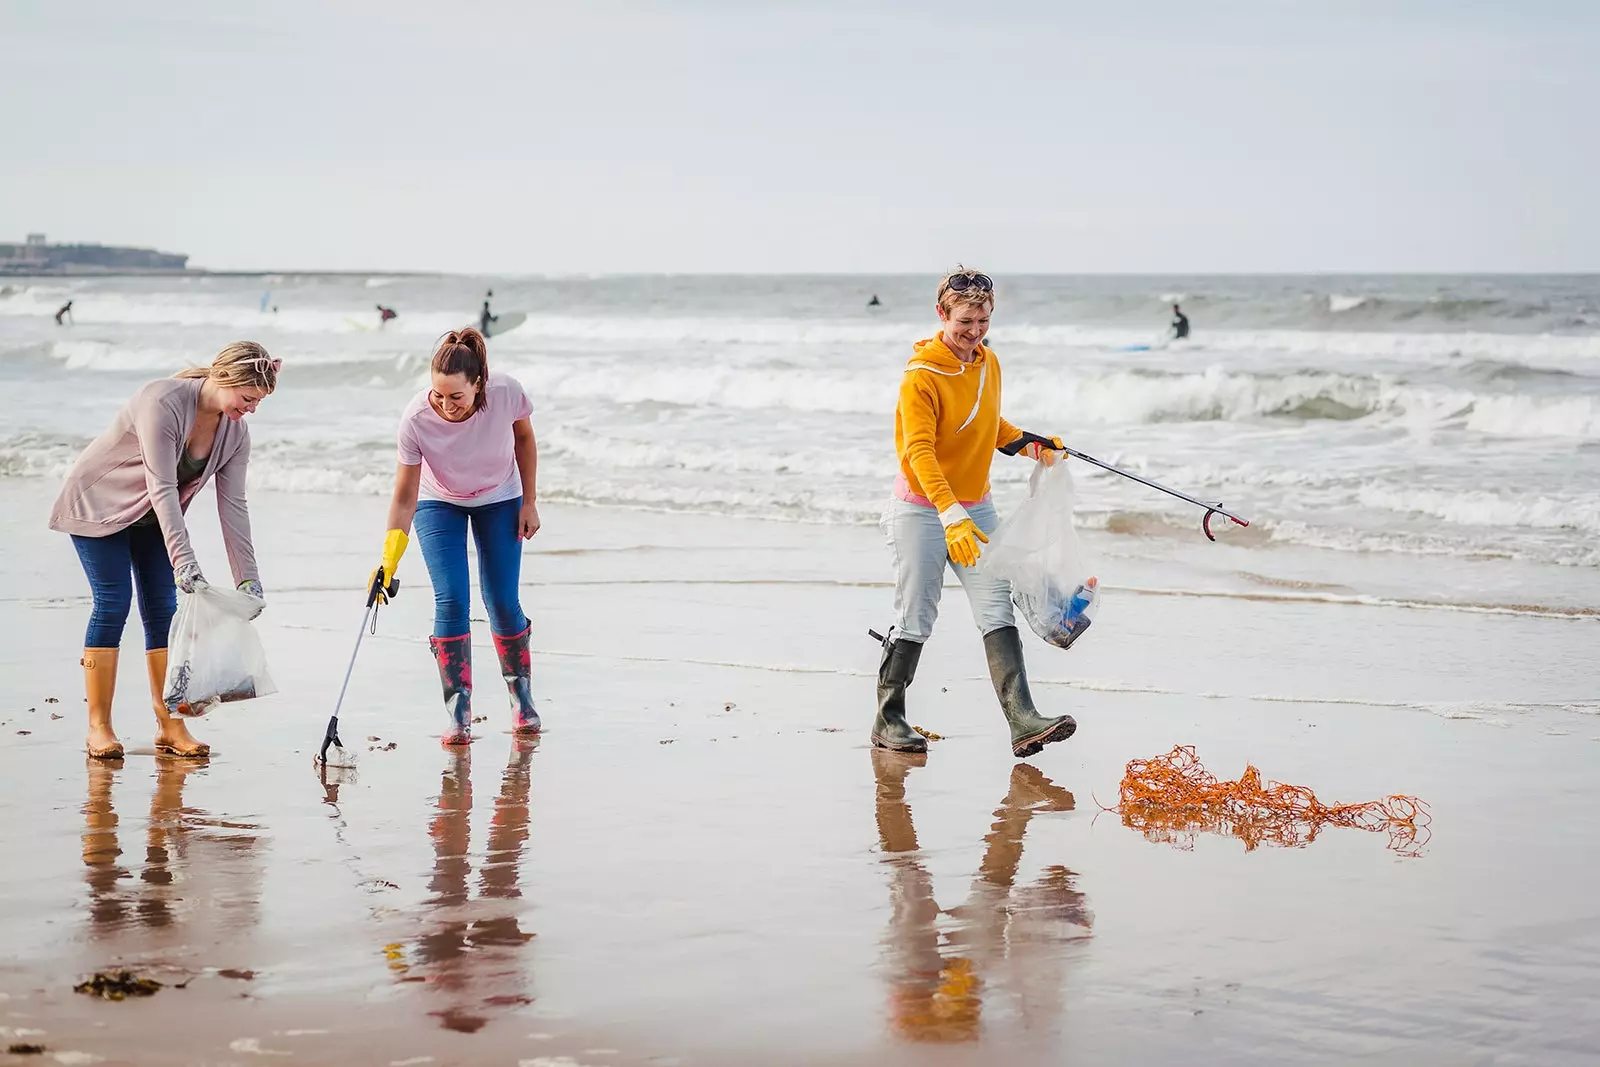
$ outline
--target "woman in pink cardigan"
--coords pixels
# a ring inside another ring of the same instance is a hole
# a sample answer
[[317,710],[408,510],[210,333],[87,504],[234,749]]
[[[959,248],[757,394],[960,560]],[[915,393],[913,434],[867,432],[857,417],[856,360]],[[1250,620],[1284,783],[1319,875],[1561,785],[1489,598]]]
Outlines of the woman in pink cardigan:
[[148,678],[158,730],[154,746],[159,754],[193,758],[209,756],[210,747],[192,738],[184,721],[169,714],[163,698],[169,626],[176,609],[176,587],[188,592],[205,583],[185,526],[184,513],[195,495],[214,476],[223,537],[236,587],[258,597],[263,596],[252,545],[245,485],[251,440],[243,420],[275,387],[280,364],[255,342],[236,342],[223,349],[208,367],[191,368],[140,388],[114,419],[109,429],[86,448],[69,474],[52,512],[50,528],[70,534],[94,594],[82,663],[85,669],[88,712],[87,753],[95,759],[120,759],[125,752],[113,729],[111,713],[120,643],[136,585],[146,640]]

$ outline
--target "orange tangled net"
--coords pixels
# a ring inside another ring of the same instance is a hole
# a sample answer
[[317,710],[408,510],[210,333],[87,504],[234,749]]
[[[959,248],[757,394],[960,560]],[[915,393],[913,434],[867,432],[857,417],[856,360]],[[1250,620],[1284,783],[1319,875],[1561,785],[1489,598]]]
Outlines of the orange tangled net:
[[1162,756],[1129,761],[1120,789],[1120,803],[1110,810],[1120,815],[1124,825],[1142,832],[1147,839],[1192,849],[1196,833],[1209,832],[1236,836],[1244,842],[1247,852],[1263,844],[1300,848],[1312,842],[1325,825],[1388,832],[1388,847],[1406,856],[1417,856],[1430,837],[1431,815],[1425,803],[1414,796],[1394,795],[1359,804],[1328,805],[1321,802],[1309,788],[1263,780],[1258,768],[1248,765],[1238,781],[1220,781],[1203,767],[1192,746],[1179,746]]

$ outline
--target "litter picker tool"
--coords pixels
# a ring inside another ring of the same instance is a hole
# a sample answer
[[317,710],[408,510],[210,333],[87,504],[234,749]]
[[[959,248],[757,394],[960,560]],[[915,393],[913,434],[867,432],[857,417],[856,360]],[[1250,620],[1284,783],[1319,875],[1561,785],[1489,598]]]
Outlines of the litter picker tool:
[[[399,587],[398,578],[392,578],[388,586],[383,586],[381,572],[374,576],[368,595],[366,608],[355,646],[317,757],[317,762],[325,766],[353,766],[353,760],[343,745],[338,734],[338,716],[364,636],[369,632],[375,633],[380,593],[386,598],[395,596]],[[334,763],[330,764],[328,756],[330,747],[338,748]]]
[[1077,450],[1068,447],[1061,450],[1069,455],[1197,506],[1206,510],[1202,520],[1202,529],[1207,539],[1215,542],[1216,538],[1211,531],[1209,524],[1213,515],[1220,515],[1243,527],[1249,527],[1248,521],[1224,509],[1221,502],[1206,502],[1184,493],[1177,491],[1146,478],[1126,471]]

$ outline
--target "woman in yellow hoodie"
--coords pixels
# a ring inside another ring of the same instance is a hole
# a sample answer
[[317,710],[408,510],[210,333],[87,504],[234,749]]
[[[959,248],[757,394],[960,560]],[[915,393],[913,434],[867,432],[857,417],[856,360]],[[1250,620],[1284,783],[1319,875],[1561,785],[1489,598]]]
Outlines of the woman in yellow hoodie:
[[896,622],[885,639],[878,681],[878,710],[872,732],[873,745],[899,751],[926,751],[926,740],[906,723],[905,695],[937,616],[946,565],[952,566],[963,587],[984,642],[991,678],[1009,727],[1014,755],[1024,758],[1072,735],[1076,723],[1070,716],[1044,717],[1033,706],[1007,582],[986,576],[976,565],[997,519],[990,497],[989,470],[995,451],[1050,464],[1057,460],[1062,442],[1022,431],[1001,417],[1001,369],[995,353],[983,345],[994,304],[994,286],[988,275],[960,268],[940,281],[936,306],[943,327],[937,336],[916,343],[902,379],[896,411],[895,440],[900,469],[887,522],[896,562]]

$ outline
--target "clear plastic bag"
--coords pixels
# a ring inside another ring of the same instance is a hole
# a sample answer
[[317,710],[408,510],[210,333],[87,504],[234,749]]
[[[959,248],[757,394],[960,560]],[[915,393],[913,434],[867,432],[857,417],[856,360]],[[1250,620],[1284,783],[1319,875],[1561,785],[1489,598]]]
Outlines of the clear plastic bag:
[[1075,488],[1068,461],[1063,459],[1048,467],[1038,464],[1030,479],[1028,498],[995,530],[979,561],[984,574],[1011,582],[1013,602],[1032,630],[1045,642],[1067,649],[1089,628],[1098,606],[1098,582],[1085,561],[1074,524]]
[[164,702],[171,713],[190,716],[202,715],[221,703],[244,700],[277,692],[267,668],[264,650],[251,621],[260,612],[262,601],[246,593],[202,584],[194,593],[178,593],[179,603],[170,629],[168,668],[164,688]]

